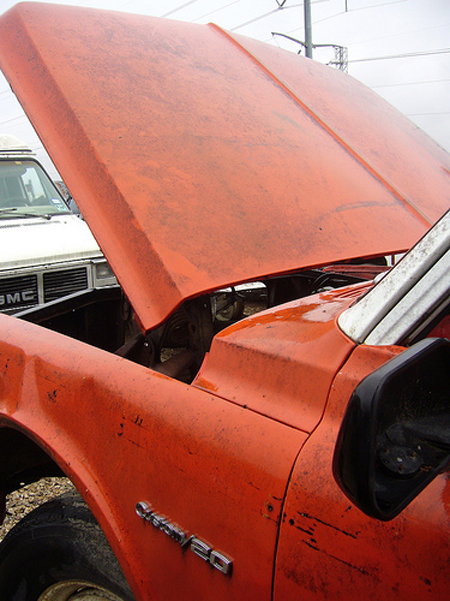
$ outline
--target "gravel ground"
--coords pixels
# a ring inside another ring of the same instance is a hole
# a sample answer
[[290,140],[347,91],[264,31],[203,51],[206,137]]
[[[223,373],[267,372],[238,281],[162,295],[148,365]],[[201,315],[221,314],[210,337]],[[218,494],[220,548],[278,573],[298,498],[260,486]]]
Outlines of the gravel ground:
[[0,528],[0,542],[9,530],[21,519],[27,514],[41,504],[72,489],[73,485],[68,478],[43,478],[37,482],[23,487],[7,496],[7,505],[6,516],[4,521]]

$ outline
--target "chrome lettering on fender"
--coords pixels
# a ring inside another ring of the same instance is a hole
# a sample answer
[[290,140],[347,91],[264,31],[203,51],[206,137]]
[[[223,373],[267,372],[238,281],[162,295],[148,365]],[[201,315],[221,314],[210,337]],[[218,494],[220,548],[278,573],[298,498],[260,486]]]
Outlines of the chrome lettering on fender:
[[225,575],[231,576],[233,561],[225,555],[215,550],[205,542],[193,535],[190,535],[174,523],[170,522],[166,517],[156,512],[147,502],[142,501],[137,503],[135,509],[138,516],[166,534],[171,538],[180,544],[182,548],[189,548],[198,556],[207,562],[213,567]]

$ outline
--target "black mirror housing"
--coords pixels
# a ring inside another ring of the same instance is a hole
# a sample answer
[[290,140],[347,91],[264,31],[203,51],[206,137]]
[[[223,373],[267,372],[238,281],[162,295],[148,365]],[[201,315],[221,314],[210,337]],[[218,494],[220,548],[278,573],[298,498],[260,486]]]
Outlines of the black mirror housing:
[[351,501],[367,515],[382,520],[390,520],[399,514],[450,462],[450,342],[445,339],[429,339],[421,341],[385,364],[364,379],[356,388],[348,405],[336,444],[333,463],[334,476],[338,484]]

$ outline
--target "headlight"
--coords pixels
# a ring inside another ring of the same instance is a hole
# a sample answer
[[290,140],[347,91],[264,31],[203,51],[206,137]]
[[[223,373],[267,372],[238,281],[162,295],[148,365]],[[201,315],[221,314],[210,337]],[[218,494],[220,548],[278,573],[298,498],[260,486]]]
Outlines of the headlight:
[[117,285],[117,281],[112,270],[107,261],[102,261],[94,265],[95,283],[95,287],[99,287]]

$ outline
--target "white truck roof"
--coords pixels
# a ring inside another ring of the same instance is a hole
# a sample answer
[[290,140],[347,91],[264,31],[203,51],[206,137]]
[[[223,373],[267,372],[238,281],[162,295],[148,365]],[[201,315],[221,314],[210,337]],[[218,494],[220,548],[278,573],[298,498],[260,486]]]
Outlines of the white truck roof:
[[12,152],[19,152],[28,154],[32,153],[31,149],[22,141],[16,137],[12,135],[4,134],[0,134],[0,153],[4,153],[8,154]]

